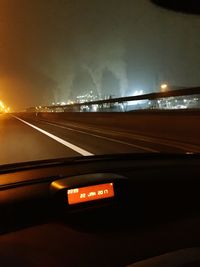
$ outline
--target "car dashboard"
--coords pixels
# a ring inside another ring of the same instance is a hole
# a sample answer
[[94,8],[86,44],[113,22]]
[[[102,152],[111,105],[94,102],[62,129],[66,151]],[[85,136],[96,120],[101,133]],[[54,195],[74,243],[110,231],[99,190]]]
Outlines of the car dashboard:
[[[182,250],[192,249],[196,251],[187,263],[200,263],[196,250],[200,244],[200,211],[199,207],[200,199],[199,190],[200,168],[200,155],[128,154],[121,155],[112,155],[63,159],[35,162],[5,166],[0,169],[0,208],[1,212],[0,231],[0,252],[1,266],[131,266],[153,266],[147,259]],[[177,259],[175,265],[153,265],[156,266],[184,266]],[[183,260],[183,254],[178,253],[179,257]]]

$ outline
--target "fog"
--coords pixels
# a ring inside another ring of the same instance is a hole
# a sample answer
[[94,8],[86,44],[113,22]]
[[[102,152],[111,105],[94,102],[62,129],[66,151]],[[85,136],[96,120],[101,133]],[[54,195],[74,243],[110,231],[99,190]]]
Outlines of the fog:
[[200,86],[199,68],[200,64],[200,16],[186,15],[163,9],[153,5],[149,0],[61,0],[0,0],[0,99],[15,109],[23,108],[35,105],[48,105],[54,102],[67,101],[77,96],[91,91],[101,99],[110,95],[114,97],[132,95],[136,89],[146,92],[159,91],[159,83],[166,82],[174,86]]

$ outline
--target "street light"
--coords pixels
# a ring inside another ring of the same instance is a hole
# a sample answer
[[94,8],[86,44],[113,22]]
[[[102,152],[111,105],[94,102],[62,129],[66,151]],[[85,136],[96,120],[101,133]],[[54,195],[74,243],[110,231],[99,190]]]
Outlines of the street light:
[[5,109],[5,106],[1,100],[0,102],[0,107],[1,109]]
[[168,88],[168,84],[164,83],[165,84],[161,84],[160,89],[161,87],[161,92],[166,92]]

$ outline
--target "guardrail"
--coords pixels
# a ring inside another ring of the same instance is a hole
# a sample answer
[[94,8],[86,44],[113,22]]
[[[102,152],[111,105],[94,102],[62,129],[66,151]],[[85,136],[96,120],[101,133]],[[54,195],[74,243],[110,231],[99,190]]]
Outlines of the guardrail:
[[[183,89],[165,92],[153,93],[135,96],[126,97],[114,98],[110,99],[93,101],[89,102],[80,103],[76,103],[69,105],[64,105],[62,106],[63,108],[69,106],[76,106],[93,105],[97,104],[97,105],[113,103],[120,103],[132,101],[145,100],[154,100],[164,98],[166,98],[178,96],[182,96],[195,95],[200,94],[200,87],[194,87],[196,88]],[[47,106],[47,108],[53,107],[56,108],[61,107],[59,106],[53,105],[55,106]]]
[[[48,111],[55,111],[59,112],[59,109],[64,112],[65,111],[81,111],[82,108],[86,107],[90,110],[92,106],[97,105],[100,110],[106,107],[111,109],[116,104],[121,105],[119,104],[125,105],[128,103],[136,101],[150,101],[150,105],[145,108],[158,108],[163,109],[158,105],[161,104],[157,101],[160,100],[164,100],[166,99],[182,97],[198,95],[198,106],[195,108],[200,108],[200,87],[196,87],[192,88],[189,88],[170,91],[164,92],[160,92],[147,94],[134,96],[116,98],[112,98],[104,100],[100,100],[88,102],[80,103],[76,103],[65,105],[56,105],[50,106],[34,107],[28,109],[33,112],[35,108],[36,110],[34,111],[38,112],[43,111],[41,112]],[[128,111],[126,109],[122,111]]]

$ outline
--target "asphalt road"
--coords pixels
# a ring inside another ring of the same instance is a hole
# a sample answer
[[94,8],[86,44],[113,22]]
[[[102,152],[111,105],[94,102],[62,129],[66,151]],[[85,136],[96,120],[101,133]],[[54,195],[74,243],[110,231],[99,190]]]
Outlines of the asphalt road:
[[140,135],[132,133],[123,132],[123,129],[120,131],[98,128],[98,127],[93,128],[86,125],[76,123],[60,124],[42,121],[38,119],[24,118],[18,115],[17,117],[7,114],[0,114],[0,165],[21,162],[68,157],[81,156],[85,156],[116,153],[127,153],[164,152],[168,153],[173,152],[181,153],[200,152],[200,147],[182,143],[176,141],[172,141]]

